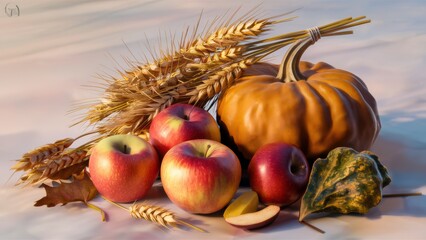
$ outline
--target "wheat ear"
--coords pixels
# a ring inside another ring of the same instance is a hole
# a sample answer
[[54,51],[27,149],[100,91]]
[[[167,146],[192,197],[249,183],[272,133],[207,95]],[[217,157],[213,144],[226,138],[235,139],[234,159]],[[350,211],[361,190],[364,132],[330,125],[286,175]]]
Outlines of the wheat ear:
[[218,48],[228,48],[236,45],[242,41],[259,35],[267,30],[268,26],[280,22],[285,21],[290,19],[285,19],[278,21],[274,21],[271,19],[248,19],[247,21],[232,24],[228,26],[223,26],[202,38],[196,40],[192,39],[187,40],[183,39],[179,47],[179,51],[170,54],[166,54],[161,58],[151,63],[137,66],[134,67],[133,71],[126,71],[121,77],[132,84],[136,84],[145,87],[144,85],[149,85],[149,83],[167,73],[173,72],[186,64],[191,62],[196,58],[202,58],[216,53]]
[[42,163],[35,166],[31,169],[26,172],[20,179],[20,183],[25,183],[35,185],[45,181],[46,180],[54,178],[55,174],[64,169],[79,164],[88,160],[87,151],[79,150],[73,151],[75,150],[65,150],[64,152],[51,156]]
[[252,65],[255,60],[251,58],[249,59],[244,59],[238,62],[234,63],[219,70],[208,76],[207,80],[204,80],[191,91],[187,93],[187,96],[191,98],[187,101],[191,104],[197,103],[201,103],[200,106],[205,104],[200,102],[207,101],[226,89],[233,84],[234,80],[239,78],[242,74],[243,69],[245,69]]
[[188,227],[201,232],[206,232],[204,229],[200,228],[182,220],[176,217],[175,213],[172,212],[164,208],[157,206],[149,204],[141,203],[134,203],[131,207],[127,208],[122,205],[112,201],[105,198],[105,200],[118,207],[129,212],[132,217],[138,219],[143,219],[160,225],[167,228],[172,228],[177,227],[180,225]]
[[144,95],[136,95],[132,100],[128,102],[129,107],[119,112],[108,121],[98,125],[97,130],[99,133],[104,134],[111,135],[119,133],[124,134],[144,135],[147,131],[147,126],[155,115],[164,109],[176,102],[179,98],[179,92],[175,91],[171,91],[153,96],[147,99]]
[[[191,79],[206,72],[207,68],[215,67],[239,56],[243,51],[242,47],[235,46],[243,41],[259,35],[268,30],[271,25],[290,20],[291,18],[276,20],[272,18],[258,19],[254,19],[253,15],[249,13],[245,19],[241,19],[241,22],[228,23],[231,21],[222,24],[218,29],[207,34],[203,37],[195,39],[198,26],[194,30],[193,37],[188,40],[186,36],[188,32],[185,33],[183,38],[177,47],[172,43],[171,53],[162,53],[162,57],[156,58],[153,62],[149,63],[132,66],[132,70],[123,72],[118,71],[121,75],[121,79],[112,79],[110,86],[105,89],[106,96],[106,101],[96,104],[89,109],[87,116],[77,123],[87,121],[91,124],[96,123],[115,113],[127,108],[126,100],[129,100],[125,96],[129,93],[138,93],[142,92],[150,96],[158,92],[167,87],[177,86],[186,80]],[[196,71],[185,71],[194,67],[197,63],[202,63],[202,66],[198,66]],[[133,91],[129,90],[132,86],[137,88]],[[177,52],[172,49],[179,49]]]
[[66,138],[57,141],[53,143],[44,145],[28,152],[24,154],[21,159],[17,160],[17,163],[10,168],[15,171],[25,171],[30,169],[39,164],[44,160],[50,157],[55,154],[59,153],[63,151],[71,145],[75,140],[71,138]]

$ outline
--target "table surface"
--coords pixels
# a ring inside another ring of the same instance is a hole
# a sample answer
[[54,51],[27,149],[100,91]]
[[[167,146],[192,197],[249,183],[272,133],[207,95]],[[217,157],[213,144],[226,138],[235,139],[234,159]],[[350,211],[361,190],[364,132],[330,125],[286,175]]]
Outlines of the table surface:
[[[0,239],[189,239],[370,239],[420,239],[426,237],[426,197],[387,198],[365,215],[329,215],[313,219],[311,223],[324,230],[327,234],[320,234],[298,223],[296,209],[284,209],[272,225],[255,231],[244,231],[226,224],[219,214],[206,216],[189,214],[179,209],[168,200],[160,186],[154,187],[146,199],[175,211],[178,215],[207,230],[207,234],[185,230],[165,231],[151,223],[133,219],[125,212],[98,198],[93,202],[109,213],[109,222],[101,222],[97,213],[77,203],[52,208],[33,207],[33,203],[45,194],[42,188],[13,186],[21,173],[12,175],[11,166],[26,151],[61,138],[77,136],[86,130],[84,126],[69,127],[77,116],[67,113],[76,102],[101,95],[83,86],[98,83],[97,73],[115,74],[114,70],[123,68],[123,57],[135,56],[141,60],[146,52],[146,40],[155,45],[159,40],[159,32],[180,32],[188,25],[193,26],[202,10],[206,20],[242,5],[241,14],[256,5],[258,1],[193,0],[133,1],[46,1],[13,0],[0,2],[0,107],[3,113],[0,119]],[[367,15],[373,23],[355,28],[355,34],[321,40],[309,49],[302,58],[314,62],[323,61],[356,74],[362,78],[377,101],[383,128],[372,149],[388,168],[393,182],[384,192],[426,192],[426,90],[424,70],[426,66],[426,3],[422,0],[341,1],[337,0],[319,1],[282,1],[264,0],[259,8],[261,16],[273,16],[296,9],[297,19],[276,26],[270,35],[312,27],[350,16]],[[278,64],[283,50],[267,59]]]

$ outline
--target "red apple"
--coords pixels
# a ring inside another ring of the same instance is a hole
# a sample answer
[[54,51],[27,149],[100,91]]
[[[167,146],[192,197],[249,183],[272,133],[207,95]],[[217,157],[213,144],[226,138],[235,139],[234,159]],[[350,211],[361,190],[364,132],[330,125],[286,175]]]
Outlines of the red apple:
[[183,142],[170,149],[166,154],[163,159],[161,167],[161,179],[165,192],[172,202],[181,208],[189,212],[205,214],[216,212],[226,206],[233,197],[239,186],[241,178],[241,168],[240,163],[236,155],[226,146],[216,141],[200,139]]
[[137,136],[131,135],[114,135],[103,139],[96,144],[92,150],[89,161],[89,170],[91,178],[95,186],[101,195],[110,200],[118,202],[132,202],[142,198],[149,191],[158,175],[160,167],[160,162],[155,150],[148,142]]
[[215,120],[207,110],[191,105],[177,103],[179,104],[174,104],[157,114],[152,121],[149,131],[151,144],[156,148],[161,158],[172,147],[184,141],[195,139],[209,139],[217,141],[220,141],[220,133],[219,128]]
[[287,206],[298,200],[303,194],[307,185],[309,177],[309,164],[301,150],[296,147],[295,146],[283,143],[270,143],[272,144],[267,144],[258,149],[250,161],[248,168],[248,173],[250,185],[253,190],[258,193],[260,199],[264,204],[269,205]]

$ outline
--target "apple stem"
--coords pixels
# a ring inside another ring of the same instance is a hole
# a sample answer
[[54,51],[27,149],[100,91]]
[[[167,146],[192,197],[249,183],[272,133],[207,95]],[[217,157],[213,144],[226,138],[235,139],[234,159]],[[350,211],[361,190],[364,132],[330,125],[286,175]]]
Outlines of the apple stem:
[[326,233],[325,232],[325,231],[309,223],[304,220],[298,222],[300,222],[300,223],[305,225],[322,234]]
[[208,152],[211,147],[211,146],[212,145],[208,144],[205,152],[204,157],[208,157]]
[[185,120],[189,120],[189,115],[190,117],[192,112],[195,108],[195,105],[192,105],[191,111],[190,109],[188,114],[186,114],[184,115],[188,118]]
[[387,194],[383,194],[382,196],[383,198],[400,197],[416,196],[420,196],[424,195],[420,192],[414,192],[412,193],[403,193]]

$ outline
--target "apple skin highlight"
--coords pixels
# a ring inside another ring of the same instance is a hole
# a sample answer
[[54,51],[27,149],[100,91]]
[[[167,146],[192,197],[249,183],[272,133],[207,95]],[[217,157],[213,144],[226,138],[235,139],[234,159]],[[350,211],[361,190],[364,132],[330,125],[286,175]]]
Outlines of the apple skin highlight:
[[211,139],[220,142],[220,133],[219,126],[209,112],[201,108],[191,105],[177,103],[163,110],[155,116],[151,123],[149,131],[150,135],[150,142],[157,150],[160,158],[164,156],[169,149],[176,145],[185,141],[196,139]]
[[92,181],[100,194],[111,201],[120,202],[132,202],[143,198],[151,188],[155,180],[158,176],[160,167],[160,162],[157,154],[154,148],[146,141],[134,135],[116,135],[106,138],[97,143],[92,151],[89,162],[89,170]]
[[287,206],[290,205],[299,199],[303,194],[307,185],[309,177],[309,164],[303,152],[293,145],[282,143],[271,143],[265,145],[258,149],[249,163],[248,170],[249,179],[252,190],[258,193],[260,201],[267,205]]
[[208,214],[218,211],[224,207],[230,202],[238,188],[241,178],[241,165],[236,155],[226,146],[216,141],[201,139],[187,141],[177,145],[168,151],[164,157],[161,167],[161,173],[163,186],[167,195],[172,202],[181,208],[191,213]]

